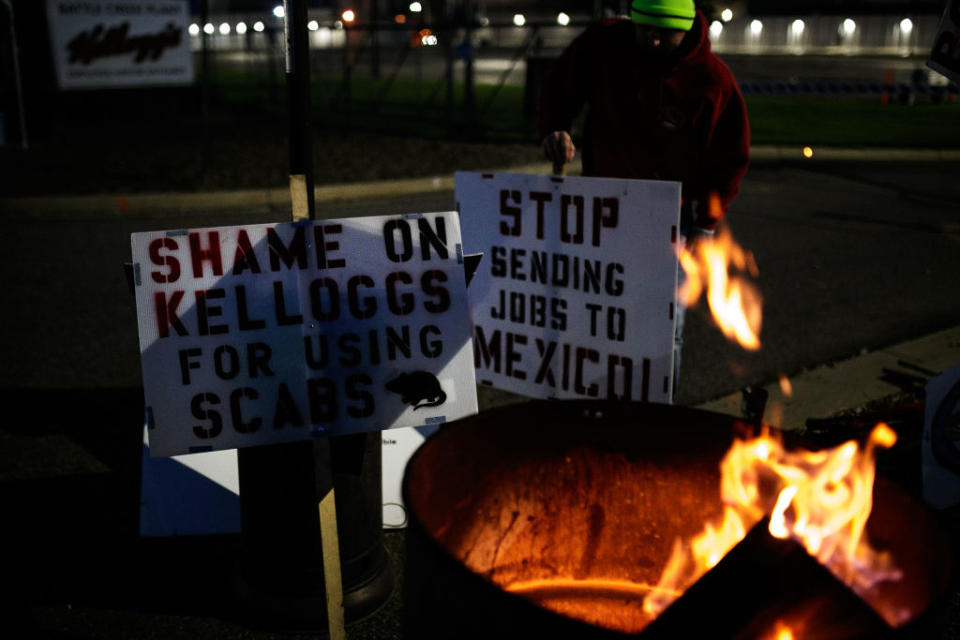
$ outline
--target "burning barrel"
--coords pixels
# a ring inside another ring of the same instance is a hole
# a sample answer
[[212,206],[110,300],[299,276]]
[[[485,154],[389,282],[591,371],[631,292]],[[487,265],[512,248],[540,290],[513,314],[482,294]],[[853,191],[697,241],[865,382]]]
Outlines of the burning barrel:
[[[773,487],[769,474],[729,467],[734,438],[751,432],[749,425],[727,416],[663,405],[566,401],[529,403],[492,410],[447,426],[424,444],[408,463],[402,492],[410,513],[405,591],[406,637],[581,637],[874,638],[890,633],[909,633],[943,593],[951,577],[953,560],[947,538],[924,507],[897,487],[874,476],[850,448],[836,451],[837,462],[825,452],[808,453],[799,464],[828,475],[819,486],[827,504],[867,483],[865,504],[858,507],[871,548],[857,549],[840,566],[823,558],[851,544],[818,538],[817,521],[834,518],[804,511],[797,498],[805,489]],[[756,494],[753,505],[739,510],[742,521],[729,526],[729,489]],[[690,571],[697,546],[726,535],[728,542],[704,553],[711,560],[700,572]],[[750,446],[762,455],[762,470],[789,466],[773,456],[769,442],[751,439]],[[863,475],[849,487],[833,473],[844,462]],[[771,535],[786,525],[809,533],[802,546],[789,536]]]

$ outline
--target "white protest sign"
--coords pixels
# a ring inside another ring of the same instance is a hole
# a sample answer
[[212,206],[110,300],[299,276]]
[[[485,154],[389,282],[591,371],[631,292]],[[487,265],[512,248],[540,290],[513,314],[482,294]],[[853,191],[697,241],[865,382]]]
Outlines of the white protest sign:
[[459,224],[456,212],[435,213],[138,233],[131,235],[144,388],[151,456],[162,456],[291,441],[322,434],[334,435],[407,426],[430,426],[477,412],[477,404]]
[[190,85],[194,77],[188,29],[190,19],[188,2],[183,0],[47,0],[47,13],[53,57],[59,88],[64,89],[173,85]]
[[926,65],[955,83],[960,83],[960,1],[952,0],[945,9]]
[[671,396],[680,194],[680,184],[676,182],[502,174],[456,173],[455,187],[467,253],[485,253],[469,290],[474,326],[474,354],[479,382],[540,399],[585,397],[669,402]]
[[922,457],[923,492],[926,502],[936,508],[948,508],[960,504],[960,365],[927,381]]

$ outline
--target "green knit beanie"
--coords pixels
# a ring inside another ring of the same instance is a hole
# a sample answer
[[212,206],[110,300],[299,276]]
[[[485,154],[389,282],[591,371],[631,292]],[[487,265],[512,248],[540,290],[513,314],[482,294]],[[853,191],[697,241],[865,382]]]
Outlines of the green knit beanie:
[[693,0],[633,0],[630,13],[632,22],[661,28],[688,31],[693,27],[695,15],[695,8]]

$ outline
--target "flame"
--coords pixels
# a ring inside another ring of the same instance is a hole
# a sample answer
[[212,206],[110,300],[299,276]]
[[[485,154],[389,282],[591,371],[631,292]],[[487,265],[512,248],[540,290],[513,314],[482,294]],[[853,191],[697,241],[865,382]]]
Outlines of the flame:
[[[728,338],[735,340],[747,350],[756,350],[760,348],[759,334],[761,323],[762,298],[758,290],[743,274],[757,275],[756,263],[751,253],[744,251],[734,240],[728,229],[720,228],[715,236],[700,237],[689,249],[685,247],[680,251],[679,261],[687,277],[678,292],[678,298],[688,306],[693,306],[705,289],[707,300],[713,319]],[[711,207],[719,206],[719,200],[711,199]]]
[[900,575],[889,555],[875,551],[866,540],[864,532],[872,507],[876,447],[891,447],[896,441],[896,433],[886,424],[878,423],[862,449],[854,440],[824,451],[787,451],[779,440],[765,433],[756,438],[736,441],[721,462],[721,497],[725,506],[723,521],[719,526],[708,522],[703,532],[686,543],[678,538],[658,584],[644,600],[644,611],[655,617],[674,600],[673,593],[683,592],[711,568],[746,535],[747,531],[766,515],[770,516],[769,532],[777,538],[793,538],[855,592],[862,593],[880,581],[898,579]]

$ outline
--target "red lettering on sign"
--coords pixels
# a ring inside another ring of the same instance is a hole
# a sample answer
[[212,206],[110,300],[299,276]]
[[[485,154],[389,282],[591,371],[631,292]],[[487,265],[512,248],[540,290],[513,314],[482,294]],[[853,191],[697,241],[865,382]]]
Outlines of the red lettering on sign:
[[159,271],[155,271],[151,272],[151,276],[154,281],[158,283],[171,283],[175,282],[179,279],[181,271],[179,262],[175,256],[171,255],[161,255],[160,251],[164,249],[172,251],[176,251],[178,246],[175,240],[169,237],[157,238],[150,242],[149,249],[149,257],[152,263],[159,266],[165,266],[169,268],[169,272],[165,274]]
[[204,249],[201,245],[201,237],[199,232],[194,232],[189,234],[189,243],[194,277],[199,278],[203,277],[203,262],[210,261],[214,276],[223,276],[222,257],[221,259],[219,232],[214,230],[208,232],[208,246]]

